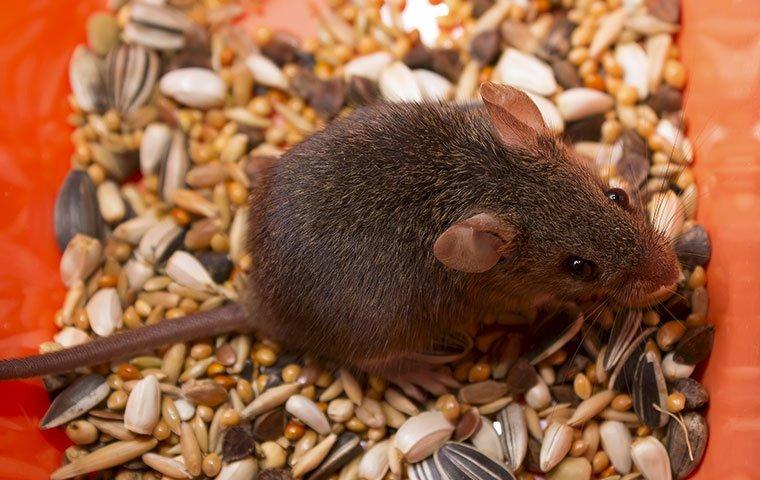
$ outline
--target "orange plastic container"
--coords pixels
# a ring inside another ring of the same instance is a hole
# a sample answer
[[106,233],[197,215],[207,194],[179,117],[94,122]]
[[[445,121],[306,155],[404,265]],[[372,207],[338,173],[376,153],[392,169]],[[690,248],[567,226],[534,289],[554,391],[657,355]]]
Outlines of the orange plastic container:
[[[712,395],[708,416],[711,434],[705,460],[695,479],[760,480],[760,376],[760,191],[760,1],[738,1],[686,0],[683,9],[684,28],[680,40],[690,77],[686,106],[690,136],[696,147],[700,205],[699,218],[711,235],[714,253],[709,267],[710,319],[717,327],[715,348],[703,378]],[[93,11],[103,7],[104,0],[4,0],[0,17],[0,357],[34,354],[39,343],[50,339],[55,330],[51,319],[63,300],[64,289],[58,278],[59,253],[53,239],[52,212],[56,192],[69,166],[68,92],[67,63],[75,45],[85,40],[85,19]],[[0,383],[0,479],[44,479],[57,467],[68,440],[59,430],[40,432],[37,426],[49,403],[39,380]],[[307,36],[315,30],[306,3],[298,0],[270,0],[244,21],[251,24],[264,23]]]

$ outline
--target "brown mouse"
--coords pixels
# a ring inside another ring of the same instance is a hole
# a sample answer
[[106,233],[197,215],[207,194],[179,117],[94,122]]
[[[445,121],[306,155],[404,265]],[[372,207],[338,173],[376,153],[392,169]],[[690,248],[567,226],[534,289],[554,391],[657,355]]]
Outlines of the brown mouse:
[[642,209],[620,189],[610,189],[559,139],[550,134],[533,102],[522,91],[488,82],[480,88],[486,108],[434,103],[379,104],[358,110],[290,149],[280,160],[265,171],[261,185],[252,196],[248,247],[254,258],[248,290],[240,303],[119,334],[58,352],[0,362],[0,380],[57,373],[173,343],[234,331],[254,331],[290,346],[371,369],[383,369],[410,354],[424,350],[436,336],[505,310],[551,300],[562,301],[603,296],[628,306],[645,302],[657,291],[676,282],[680,271],[670,243],[650,226]]

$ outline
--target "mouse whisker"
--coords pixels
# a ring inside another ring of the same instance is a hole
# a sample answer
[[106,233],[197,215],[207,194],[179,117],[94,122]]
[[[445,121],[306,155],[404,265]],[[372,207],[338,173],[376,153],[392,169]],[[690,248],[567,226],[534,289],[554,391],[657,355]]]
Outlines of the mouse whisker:
[[678,297],[684,300],[690,300],[687,297],[677,291],[675,291],[674,290],[673,295]]
[[[664,303],[663,303],[658,306],[662,307],[665,312],[674,320],[678,322],[685,327],[686,327],[686,323],[685,321],[680,319],[674,314],[670,311]],[[685,297],[681,296],[681,298],[686,299]]]
[[588,328],[585,328],[582,334],[580,341],[576,347],[575,351],[569,357],[569,363],[572,363],[579,353],[584,341],[593,327],[599,319],[604,308],[608,303],[610,299],[609,295],[598,301],[591,309],[588,317],[592,317],[590,325],[586,322]]

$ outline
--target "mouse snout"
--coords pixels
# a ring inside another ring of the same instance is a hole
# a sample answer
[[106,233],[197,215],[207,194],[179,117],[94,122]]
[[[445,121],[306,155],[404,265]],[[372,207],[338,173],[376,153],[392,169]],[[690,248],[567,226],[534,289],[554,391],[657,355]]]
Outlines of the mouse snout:
[[642,280],[650,282],[655,289],[664,286],[670,286],[674,284],[678,281],[680,275],[680,271],[674,250],[668,245],[657,243],[642,260],[638,277]]
[[673,248],[664,242],[657,242],[642,256],[626,281],[628,288],[622,289],[618,299],[628,307],[643,307],[651,304],[670,294],[674,289],[681,276],[679,265]]

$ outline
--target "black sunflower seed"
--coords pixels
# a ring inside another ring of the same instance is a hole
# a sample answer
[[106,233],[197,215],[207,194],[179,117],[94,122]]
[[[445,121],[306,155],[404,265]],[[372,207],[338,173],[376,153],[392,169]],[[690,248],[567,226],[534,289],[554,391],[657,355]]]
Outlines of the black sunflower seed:
[[469,49],[472,56],[474,58],[484,65],[494,62],[500,53],[500,44],[501,38],[498,30],[493,29],[481,32],[472,39]]
[[675,250],[679,259],[686,268],[692,268],[697,265],[704,266],[708,263],[711,255],[711,244],[706,230],[701,225],[695,225],[680,235],[675,244]]
[[531,364],[535,365],[563,347],[568,342],[580,331],[584,321],[584,316],[576,304],[568,304],[556,311],[548,313],[544,318],[537,320],[538,326],[532,334],[534,341],[533,345],[529,349],[526,355]]
[[660,116],[666,113],[677,111],[681,109],[683,101],[683,96],[680,90],[677,89],[668,85],[660,85],[647,99],[645,103],[649,106]]
[[58,392],[72,383],[77,378],[75,374],[71,373],[63,373],[65,374],[47,375],[42,378],[44,387],[48,394],[51,400],[56,396]]
[[542,43],[537,53],[541,57],[549,61],[561,60],[565,58],[570,49],[570,37],[577,24],[569,20],[564,16],[557,16],[557,17],[549,33]]
[[714,339],[714,326],[710,325],[688,329],[675,348],[673,357],[674,361],[682,364],[695,365],[701,362],[707,358],[712,350]]
[[699,409],[708,403],[709,397],[707,390],[697,381],[688,377],[677,380],[672,386],[672,390],[683,393],[685,397],[685,403],[684,408],[687,410]]
[[418,42],[405,54],[402,60],[410,69],[431,69],[432,67],[433,58],[432,51],[427,46],[420,42]]
[[61,425],[86,413],[108,397],[110,389],[103,375],[91,374],[77,380],[70,385],[57,396],[40,422],[40,429],[48,429]]
[[453,82],[457,81],[463,68],[462,60],[459,54],[456,50],[439,48],[432,51],[432,70]]
[[260,415],[253,421],[252,431],[252,435],[255,440],[259,442],[271,441],[275,440],[281,436],[287,424],[287,418],[283,408],[278,408]]
[[667,449],[670,460],[673,477],[677,479],[687,478],[700,462],[704,453],[708,436],[708,426],[704,417],[697,412],[689,412],[683,415],[683,421],[688,433],[688,443],[691,447],[692,459],[690,455],[684,430],[678,422],[673,421],[669,423],[667,438]]
[[665,302],[657,306],[656,310],[660,316],[663,322],[671,320],[680,320],[688,316],[691,312],[691,304],[689,300],[691,293],[683,287],[679,287],[674,295]]
[[644,343],[640,342],[632,347],[625,359],[621,361],[618,368],[613,373],[617,372],[617,375],[611,378],[610,386],[622,392],[632,392],[633,379],[638,363],[638,359],[644,351]]
[[281,373],[281,369],[268,369],[269,371],[265,373],[267,376],[265,384],[265,389],[270,389],[283,384],[283,381]]
[[225,463],[233,462],[247,457],[253,454],[255,442],[252,431],[252,427],[250,423],[236,426],[231,428],[225,433],[222,446],[222,457]]
[[540,457],[541,443],[532,436],[529,436],[528,445],[528,451],[524,461],[524,466],[527,471],[537,473],[542,473],[540,466]]
[[61,251],[65,250],[68,243],[76,234],[80,233],[94,238],[102,239],[104,234],[104,224],[99,209],[95,186],[90,177],[84,170],[70,170],[58,193],[54,209],[54,224],[56,241]]
[[604,369],[608,371],[614,368],[621,359],[622,355],[632,343],[637,333],[639,332],[642,318],[642,313],[637,310],[631,310],[618,317],[614,321],[607,350],[604,361]]
[[636,133],[626,128],[621,136],[622,155],[616,167],[616,171],[634,188],[637,194],[639,188],[647,178],[649,171],[649,163],[647,146],[645,141]]
[[359,436],[350,432],[343,432],[339,437],[327,456],[316,470],[307,477],[307,480],[322,480],[328,478],[334,473],[347,464],[363,452],[361,444],[361,440]]
[[601,127],[605,120],[604,114],[596,114],[573,122],[569,122],[566,126],[564,134],[565,138],[572,142],[587,141],[597,141],[600,137]]
[[332,118],[339,113],[346,101],[346,90],[343,81],[338,78],[327,81],[321,81],[313,94],[309,99],[309,104],[319,116],[328,119]]
[[262,46],[261,51],[264,55],[268,57],[280,66],[294,62],[298,59],[299,45],[299,38],[287,32],[279,31],[273,34],[269,42]]
[[656,331],[656,327],[650,327],[637,336],[621,357],[617,365],[610,375],[608,384],[608,388],[629,393],[633,390],[634,376],[638,363],[640,357],[643,353],[647,339]]
[[[636,414],[643,424],[653,428],[657,428],[665,425],[669,418],[665,412],[667,408],[667,385],[657,355],[650,351],[645,351],[640,357],[634,376],[634,382],[632,391],[633,407]],[[660,410],[656,409],[654,405],[658,406]]]
[[226,253],[207,251],[197,252],[195,255],[211,276],[214,281],[221,284],[228,280],[233,268],[233,264]]
[[308,100],[314,93],[317,90],[320,79],[310,70],[306,68],[299,68],[291,80],[291,86],[300,97]]

